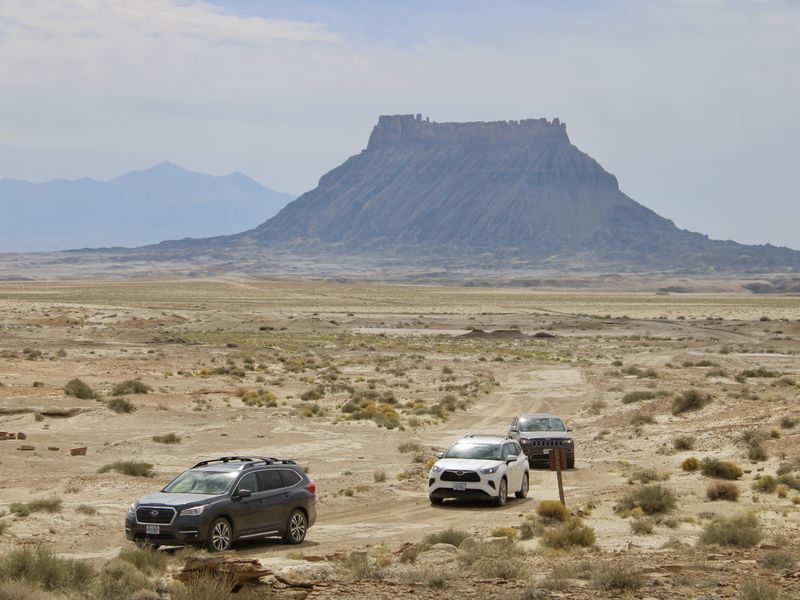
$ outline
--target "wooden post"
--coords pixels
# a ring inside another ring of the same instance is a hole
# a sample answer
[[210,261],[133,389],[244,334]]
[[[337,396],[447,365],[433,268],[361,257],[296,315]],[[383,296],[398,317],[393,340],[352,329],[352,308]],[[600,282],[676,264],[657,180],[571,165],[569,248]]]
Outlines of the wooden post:
[[562,504],[566,505],[564,491],[563,487],[562,470],[566,466],[567,460],[567,453],[565,449],[555,448],[550,450],[549,459],[550,470],[556,470],[559,495],[559,497]]

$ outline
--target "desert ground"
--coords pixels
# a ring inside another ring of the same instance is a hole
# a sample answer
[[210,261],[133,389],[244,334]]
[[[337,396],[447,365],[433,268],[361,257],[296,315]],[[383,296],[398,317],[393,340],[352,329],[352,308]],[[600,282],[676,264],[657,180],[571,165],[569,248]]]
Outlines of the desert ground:
[[[64,559],[86,561],[97,574],[119,562],[118,555],[134,546],[124,537],[124,515],[131,501],[160,487],[199,459],[225,455],[277,456],[296,459],[317,483],[318,521],[300,546],[284,546],[277,540],[242,541],[233,551],[283,575],[232,597],[391,598],[403,596],[477,598],[800,598],[800,387],[800,298],[794,296],[471,288],[218,278],[139,281],[0,282],[0,431],[14,435],[0,443],[0,560],[25,547],[47,547]],[[569,517],[537,514],[540,503],[559,499],[554,472],[532,469],[530,495],[499,508],[460,501],[432,507],[427,498],[427,471],[435,454],[469,431],[505,433],[515,413],[552,410],[574,426],[576,469],[563,473]],[[160,548],[170,562],[141,585],[165,594],[184,554]],[[37,597],[116,597],[94,582],[39,592]],[[152,465],[148,476],[133,476],[101,468],[119,461],[139,461]],[[645,487],[674,501],[654,508],[636,500]],[[79,398],[64,391],[70,380],[81,379],[96,397]],[[593,536],[559,542],[558,530],[570,525]],[[736,463],[732,480],[720,479],[719,461]],[[120,393],[119,383],[140,380],[142,393]],[[86,447],[86,455],[72,456],[70,450]]]

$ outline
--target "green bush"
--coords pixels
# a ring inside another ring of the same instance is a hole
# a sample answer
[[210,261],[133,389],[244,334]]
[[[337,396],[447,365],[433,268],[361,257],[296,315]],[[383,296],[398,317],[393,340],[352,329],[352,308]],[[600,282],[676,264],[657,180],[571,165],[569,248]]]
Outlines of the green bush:
[[700,543],[704,545],[716,545],[746,548],[755,546],[762,539],[762,529],[759,521],[754,513],[745,513],[731,517],[715,517],[706,527],[700,537]]
[[720,479],[733,480],[740,478],[743,474],[742,468],[732,462],[726,461],[722,461],[712,458],[704,458],[700,464],[701,472],[703,475]]
[[99,394],[96,392],[87,384],[80,379],[74,378],[68,382],[64,388],[64,392],[68,395],[81,399],[95,399],[99,398]]
[[618,505],[613,508],[617,512],[624,512],[639,508],[644,514],[655,514],[669,511],[675,507],[676,503],[674,494],[667,488],[659,484],[642,486],[627,493],[622,499]]
[[595,532],[591,527],[585,526],[580,518],[576,517],[572,517],[564,522],[544,530],[542,537],[543,543],[550,547],[557,548],[588,547],[593,545],[595,541]]
[[69,559],[60,558],[47,548],[41,545],[19,547],[10,551],[0,559],[0,580],[8,579],[17,580],[28,584],[40,586],[47,590],[65,591],[72,590],[85,590],[95,574],[87,563]]
[[111,394],[114,396],[133,394],[147,394],[153,391],[151,387],[139,380],[126,380],[115,385],[112,389]]
[[134,404],[124,399],[120,398],[114,398],[109,400],[107,404],[108,408],[117,413],[124,414],[128,414],[136,411],[137,410]]
[[116,461],[113,463],[107,464],[99,468],[97,472],[102,474],[112,470],[125,475],[143,477],[151,477],[154,475],[153,468],[153,464],[140,461]]
[[710,395],[703,394],[696,390],[692,389],[683,392],[673,399],[671,411],[673,415],[677,415],[689,411],[699,410],[710,401]]

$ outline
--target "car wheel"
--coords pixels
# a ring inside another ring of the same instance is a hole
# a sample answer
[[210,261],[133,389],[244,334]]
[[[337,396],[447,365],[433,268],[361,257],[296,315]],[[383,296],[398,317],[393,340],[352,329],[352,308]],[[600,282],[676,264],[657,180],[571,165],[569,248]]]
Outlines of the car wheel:
[[575,458],[574,454],[570,454],[572,455],[568,455],[567,462],[567,468],[570,469],[574,469],[575,465]]
[[207,549],[212,552],[217,552],[229,550],[233,541],[233,531],[230,522],[224,518],[218,518],[213,521],[209,530],[209,538],[207,542]]
[[507,481],[505,477],[500,481],[498,492],[498,495],[495,499],[495,505],[502,506],[506,504],[507,496]]
[[429,496],[430,503],[433,505],[440,505],[443,503],[444,499],[440,497]]
[[526,498],[528,493],[529,487],[529,476],[526,472],[523,477],[522,484],[520,490],[515,493],[516,499],[522,499]]
[[297,509],[292,512],[288,520],[285,532],[284,531],[283,539],[284,543],[293,545],[302,543],[305,539],[308,526],[305,514],[302,510]]

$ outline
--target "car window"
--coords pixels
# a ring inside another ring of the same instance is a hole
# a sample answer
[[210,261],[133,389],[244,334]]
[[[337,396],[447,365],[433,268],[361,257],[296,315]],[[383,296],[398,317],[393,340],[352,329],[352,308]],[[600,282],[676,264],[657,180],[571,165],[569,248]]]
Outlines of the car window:
[[510,444],[511,448],[510,453],[511,451],[511,454],[519,455],[523,452],[521,452],[521,447],[515,442],[514,442]]
[[500,453],[501,449],[499,444],[493,443],[467,442],[458,442],[451,447],[446,454],[445,458],[479,459],[488,460],[500,460]]
[[508,457],[510,453],[510,449],[509,444],[503,444],[502,448],[501,459],[502,460],[506,460]]
[[189,470],[184,472],[167,485],[162,491],[173,493],[214,494],[213,495],[225,493],[231,486],[236,477],[237,473],[233,472],[214,472]]
[[284,484],[277,470],[263,470],[258,472],[257,473],[257,477],[260,491],[266,491],[278,489],[284,487]]
[[254,493],[259,491],[258,487],[255,473],[248,473],[241,479],[237,487],[237,491],[242,489],[246,489]]
[[279,471],[285,487],[290,487],[297,484],[301,481],[301,477],[293,470],[288,470],[282,469]]

